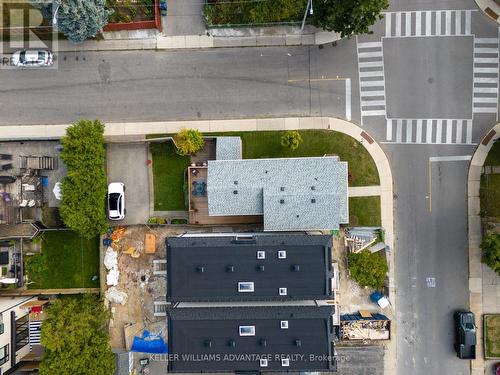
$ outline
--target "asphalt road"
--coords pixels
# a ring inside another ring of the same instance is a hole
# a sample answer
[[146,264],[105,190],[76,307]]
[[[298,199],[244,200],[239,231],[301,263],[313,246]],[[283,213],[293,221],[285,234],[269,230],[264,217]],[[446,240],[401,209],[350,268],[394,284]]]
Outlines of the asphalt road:
[[[468,362],[457,359],[453,353],[452,314],[456,308],[468,308],[466,211],[466,184],[467,162],[461,161],[431,163],[431,188],[429,188],[429,157],[448,155],[472,155],[475,145],[496,122],[497,113],[472,113],[474,38],[498,38],[498,26],[480,12],[474,11],[470,13],[470,33],[466,36],[428,36],[417,38],[384,38],[386,19],[374,26],[374,34],[342,41],[337,46],[313,47],[223,49],[207,51],[154,52],[72,53],[59,55],[59,69],[51,71],[24,71],[0,70],[0,124],[38,124],[68,123],[82,117],[99,118],[105,121],[149,121],[178,119],[323,115],[345,118],[347,105],[351,104],[353,122],[360,124],[381,143],[387,153],[393,170],[395,193],[397,318],[398,374],[468,374]],[[357,49],[358,43],[377,43],[383,55],[384,107],[384,115],[361,118]],[[419,119],[444,119],[445,124],[436,121],[428,139],[439,139],[444,144],[417,144],[407,128],[389,140],[386,116],[390,119],[410,120],[415,128]],[[476,10],[473,0],[391,0],[391,11]],[[431,20],[436,23],[439,14],[443,33],[448,33],[447,17],[456,13],[433,14]],[[344,78],[351,78],[353,96],[346,98]],[[415,21],[417,16],[414,12],[408,19],[405,13],[400,27]],[[468,13],[459,14],[462,31],[466,30]],[[469,145],[448,144],[457,137]],[[470,124],[470,143],[466,141],[468,124]],[[450,33],[458,30],[456,25],[449,29]],[[430,31],[437,30],[437,23]]]

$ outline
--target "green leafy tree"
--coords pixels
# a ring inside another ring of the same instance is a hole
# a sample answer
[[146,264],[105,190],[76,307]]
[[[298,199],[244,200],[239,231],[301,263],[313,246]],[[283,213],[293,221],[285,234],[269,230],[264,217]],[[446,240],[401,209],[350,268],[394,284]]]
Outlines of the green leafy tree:
[[174,140],[175,144],[180,155],[188,155],[193,154],[197,152],[203,148],[205,143],[202,135],[200,131],[195,129],[181,129],[179,133],[175,135]]
[[488,232],[484,238],[481,244],[481,248],[483,252],[482,257],[482,262],[492,268],[496,273],[500,275],[500,234],[493,232]]
[[108,22],[109,17],[114,11],[105,8],[105,0],[55,0],[53,7],[59,7],[57,11],[57,29],[61,32],[73,43],[80,43],[91,37],[95,37],[103,28]]
[[107,190],[107,183],[105,171],[105,161],[104,126],[100,121],[81,120],[69,127],[61,141],[63,147],[61,158],[67,166],[67,174],[62,183],[62,198],[59,211],[66,226],[81,234],[85,238],[91,238],[103,233],[107,229],[105,206],[105,201]]
[[376,253],[372,253],[366,249],[358,253],[349,253],[348,256],[349,270],[353,279],[359,283],[363,287],[368,286],[377,289],[382,289],[388,270],[387,262],[383,257]]
[[77,374],[110,375],[115,372],[115,359],[110,346],[107,326],[109,318],[102,301],[91,295],[85,295],[81,297],[72,297],[56,300],[47,310],[47,316],[43,323],[41,333],[41,344],[46,349],[40,365],[40,375],[73,375]]
[[293,151],[299,148],[300,145],[303,141],[301,134],[297,131],[287,131],[282,135],[281,140],[281,145],[284,147],[288,148]]
[[349,36],[356,34],[370,33],[369,28],[378,20],[382,18],[381,12],[389,6],[388,0],[322,0],[320,1],[314,1],[314,14],[312,21],[314,25],[323,29],[340,33],[342,37]]

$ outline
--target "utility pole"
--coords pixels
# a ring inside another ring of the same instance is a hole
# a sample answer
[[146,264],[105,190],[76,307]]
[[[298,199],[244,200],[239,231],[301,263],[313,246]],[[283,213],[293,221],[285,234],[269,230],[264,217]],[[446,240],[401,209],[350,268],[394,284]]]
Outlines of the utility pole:
[[313,15],[313,5],[312,0],[308,0],[308,1],[304,15],[301,27],[301,31],[303,31],[308,13],[311,15]]
[[61,5],[62,4],[57,4],[57,6],[54,12],[53,11],[52,25],[53,29],[57,29],[57,22],[58,24],[57,18],[57,14]]

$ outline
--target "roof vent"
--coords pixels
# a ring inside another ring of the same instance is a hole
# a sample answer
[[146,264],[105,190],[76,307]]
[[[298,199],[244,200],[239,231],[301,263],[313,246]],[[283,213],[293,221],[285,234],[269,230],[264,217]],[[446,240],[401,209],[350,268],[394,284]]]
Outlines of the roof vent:
[[299,218],[301,216],[297,214],[296,217],[297,218]]
[[296,345],[294,346],[301,347],[301,341],[300,339],[296,339],[294,343]]
[[265,170],[266,175],[268,172],[268,170]]
[[257,259],[265,259],[265,251],[257,251]]
[[280,361],[282,362],[282,367],[289,367],[290,361],[288,358],[284,358]]
[[292,267],[292,270],[295,272],[299,272],[300,270],[300,265],[296,264],[295,263]]
[[236,179],[234,182],[234,185],[238,185],[238,181]]
[[278,259],[286,259],[287,255],[287,254],[285,250],[281,250],[279,251],[278,252]]
[[281,321],[280,322],[280,328],[283,329],[288,329],[289,325],[287,320],[283,320]]
[[267,345],[267,340],[263,338],[259,341],[260,346],[266,347]]
[[208,339],[204,341],[204,345],[205,347],[209,347],[209,349],[212,345],[211,340]]
[[285,202],[285,200],[284,199],[280,199],[280,204],[284,204]]
[[235,190],[234,189],[233,194],[237,195],[235,194],[238,194],[238,190]]
[[197,266],[196,271],[200,273],[203,273],[205,270],[206,269],[202,266]]
[[235,271],[235,267],[232,265],[227,265],[226,268],[226,272],[233,272]]
[[266,358],[261,358],[260,361],[260,367],[267,367],[268,365],[268,359]]
[[280,191],[285,191],[285,187],[281,186],[283,187],[280,187]]
[[282,296],[286,296],[287,294],[287,289],[286,287],[283,287],[279,288],[279,295]]
[[315,186],[311,186],[311,190],[316,190]]
[[264,265],[258,265],[257,268],[258,271],[263,272],[264,272],[265,268]]
[[314,197],[312,200],[311,198],[311,203],[316,203],[316,199]]
[[229,340],[228,340],[227,344],[229,347],[233,347],[233,349],[236,345],[235,340],[231,339]]

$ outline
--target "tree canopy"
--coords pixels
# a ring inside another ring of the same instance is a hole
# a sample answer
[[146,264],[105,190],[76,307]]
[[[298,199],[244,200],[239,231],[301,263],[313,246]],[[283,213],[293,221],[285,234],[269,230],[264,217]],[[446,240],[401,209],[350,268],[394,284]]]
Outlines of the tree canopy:
[[281,145],[286,148],[288,148],[293,151],[299,148],[300,144],[304,141],[301,135],[298,131],[286,131],[281,137]]
[[489,266],[491,268],[498,274],[500,275],[500,234],[493,232],[488,232],[484,238],[481,244],[481,248],[483,252],[482,257],[482,262]]
[[108,16],[114,12],[105,8],[105,0],[55,0],[53,7],[60,7],[57,11],[57,29],[65,35],[68,39],[74,43],[80,43],[89,38],[97,35],[108,22]]
[[196,129],[182,129],[176,134],[174,138],[175,144],[180,155],[188,155],[193,154],[200,150],[204,147],[204,140],[202,135],[200,131]]
[[313,5],[314,13],[312,20],[314,25],[329,31],[334,31],[340,33],[342,37],[358,34],[369,33],[369,29],[377,20],[382,18],[381,12],[389,6],[388,0],[323,0],[319,1],[314,1]]
[[104,233],[107,227],[106,219],[105,202],[107,190],[107,183],[105,169],[104,125],[99,121],[81,120],[68,128],[65,136],[61,141],[63,147],[61,158],[67,166],[67,174],[62,183],[62,198],[60,208],[60,214],[66,226],[81,234],[85,238],[91,238]]
[[386,260],[377,253],[372,253],[366,249],[358,253],[349,253],[348,256],[349,271],[353,279],[359,283],[363,287],[368,286],[377,289],[382,289],[388,270],[388,266]]
[[56,300],[47,310],[47,316],[43,323],[41,333],[41,342],[45,350],[40,367],[40,375],[73,375],[80,374],[109,375],[115,372],[115,360],[109,342],[109,337],[107,331],[108,315],[102,302],[92,295],[85,295],[81,297],[72,297]]

